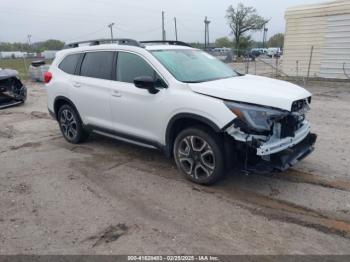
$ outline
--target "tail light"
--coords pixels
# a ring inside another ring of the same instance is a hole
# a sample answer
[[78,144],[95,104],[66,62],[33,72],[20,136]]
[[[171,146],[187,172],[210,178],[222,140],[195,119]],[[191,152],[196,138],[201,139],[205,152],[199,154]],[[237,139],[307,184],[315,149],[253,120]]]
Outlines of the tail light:
[[47,85],[51,80],[52,78],[52,73],[48,71],[44,73],[44,81]]

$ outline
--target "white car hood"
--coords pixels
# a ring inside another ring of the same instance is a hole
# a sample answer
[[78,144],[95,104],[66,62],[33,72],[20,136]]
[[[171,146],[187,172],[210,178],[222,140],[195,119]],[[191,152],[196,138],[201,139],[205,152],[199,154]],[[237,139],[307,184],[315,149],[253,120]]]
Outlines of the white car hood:
[[291,111],[292,104],[295,101],[307,98],[311,96],[309,92],[303,88],[288,82],[273,79],[264,77],[249,75],[248,75],[201,83],[192,83],[188,85],[194,92],[219,98],[226,100],[249,103],[259,105],[272,107]]

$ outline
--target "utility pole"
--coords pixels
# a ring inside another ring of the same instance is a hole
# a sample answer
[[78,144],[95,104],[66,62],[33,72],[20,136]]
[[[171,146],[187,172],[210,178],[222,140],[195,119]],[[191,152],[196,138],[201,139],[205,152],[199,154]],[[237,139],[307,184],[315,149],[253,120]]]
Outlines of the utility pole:
[[28,36],[28,44],[30,48],[31,45],[31,39],[32,35],[30,34],[28,34],[27,38]]
[[265,25],[264,27],[263,31],[264,29],[263,38],[263,48],[266,48],[267,37],[268,27],[267,29]]
[[209,29],[209,25],[211,21],[208,20],[206,16],[204,21],[205,25],[205,41],[204,45],[206,50],[207,48],[207,46],[208,48],[210,44]]
[[113,34],[113,27],[115,24],[116,23],[112,23],[107,26],[110,28],[111,39],[112,43],[114,39]]
[[177,21],[176,17],[174,17],[175,29],[175,33],[176,41],[178,41],[178,36],[177,25]]
[[165,13],[166,12],[162,11],[162,40],[165,41],[166,39],[165,23]]

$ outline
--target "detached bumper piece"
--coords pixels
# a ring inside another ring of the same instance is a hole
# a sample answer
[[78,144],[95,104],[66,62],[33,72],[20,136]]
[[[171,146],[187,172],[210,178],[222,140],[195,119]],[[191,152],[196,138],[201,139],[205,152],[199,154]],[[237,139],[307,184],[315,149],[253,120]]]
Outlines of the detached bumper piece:
[[316,142],[317,138],[317,135],[310,133],[305,139],[298,144],[291,148],[285,150],[279,153],[275,154],[271,156],[271,163],[276,170],[280,171],[284,171],[288,169],[293,166],[300,161],[305,158],[314,151],[314,146]]
[[24,103],[24,101],[17,101],[10,97],[4,95],[0,93],[0,109],[3,109],[14,106]]
[[281,172],[286,170],[293,166],[305,158],[309,155],[314,151],[314,146],[316,142],[317,138],[316,134],[309,133],[301,142],[294,146],[290,148],[284,150],[278,153],[270,155],[270,162],[262,159],[252,166],[248,166],[246,171],[251,172],[259,173],[274,172]]

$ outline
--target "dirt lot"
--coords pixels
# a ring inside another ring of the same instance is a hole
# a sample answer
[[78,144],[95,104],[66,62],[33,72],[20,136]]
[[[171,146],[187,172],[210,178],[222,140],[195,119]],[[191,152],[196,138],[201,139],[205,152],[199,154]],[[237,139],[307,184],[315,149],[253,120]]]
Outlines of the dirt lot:
[[201,187],[185,181],[175,168],[173,162],[168,160],[159,152],[130,145],[93,135],[87,143],[77,146],[68,144],[61,136],[56,122],[48,116],[46,106],[46,94],[44,85],[29,83],[29,99],[25,105],[0,111],[0,254],[209,254],[350,254],[350,179],[349,175],[350,135],[350,84],[314,83],[307,87],[315,94],[310,115],[314,130],[319,136],[316,152],[292,170],[283,174],[262,176],[254,175],[246,176],[237,172],[227,175],[227,179],[212,187]]

